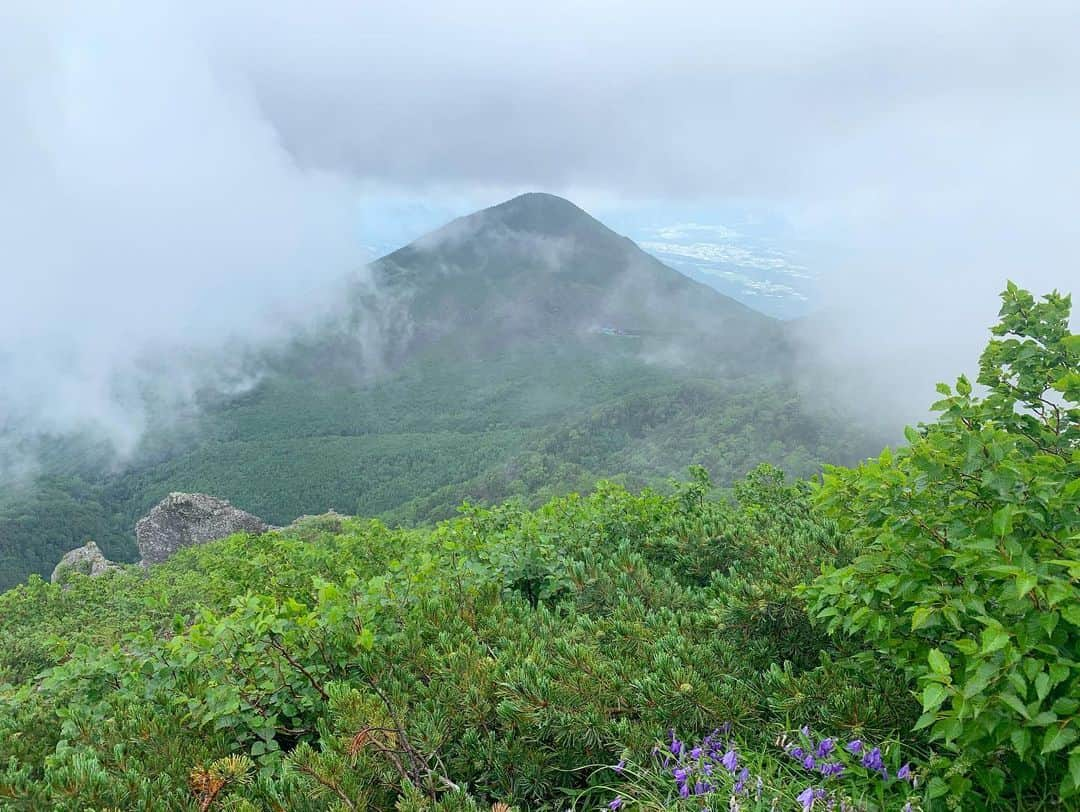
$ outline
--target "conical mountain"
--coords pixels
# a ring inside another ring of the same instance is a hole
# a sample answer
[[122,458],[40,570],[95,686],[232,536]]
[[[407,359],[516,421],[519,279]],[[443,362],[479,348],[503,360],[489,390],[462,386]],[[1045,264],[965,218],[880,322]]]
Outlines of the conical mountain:
[[376,277],[386,289],[397,291],[408,299],[414,342],[449,341],[503,347],[509,342],[547,338],[578,338],[597,334],[638,337],[648,342],[688,343],[697,348],[710,345],[721,355],[759,356],[779,347],[779,323],[673,270],[572,203],[552,194],[530,193],[458,219],[376,262]]

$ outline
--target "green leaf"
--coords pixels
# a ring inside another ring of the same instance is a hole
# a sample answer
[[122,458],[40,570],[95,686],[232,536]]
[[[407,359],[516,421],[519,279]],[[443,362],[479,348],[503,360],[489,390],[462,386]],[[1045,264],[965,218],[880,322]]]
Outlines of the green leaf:
[[933,712],[922,713],[913,728],[914,731],[921,730],[933,724],[937,719],[937,714]]
[[978,645],[976,641],[966,638],[962,638],[953,642],[953,644],[961,653],[969,656],[975,654],[978,650]]
[[1048,729],[1044,737],[1041,752],[1043,755],[1057,751],[1067,746],[1080,737],[1075,727],[1069,726]]
[[941,675],[949,675],[951,671],[949,663],[947,659],[939,649],[933,647],[928,654],[928,661],[932,672]]
[[982,639],[981,653],[984,654],[992,653],[1001,649],[1008,645],[1010,636],[999,624],[985,628],[981,635]]
[[1038,583],[1038,577],[1032,573],[1023,572],[1016,577],[1016,581],[1017,597],[1020,599],[1024,598]]
[[929,798],[933,800],[944,796],[949,793],[949,785],[941,778],[936,776],[931,778],[927,785],[927,793]]
[[1080,603],[1074,603],[1063,606],[1059,610],[1063,619],[1076,626],[1080,626]]
[[1067,599],[1074,594],[1074,590],[1066,583],[1056,579],[1045,588],[1046,599],[1049,606],[1053,607],[1062,601]]
[[1068,697],[1061,697],[1056,700],[1052,706],[1052,711],[1060,716],[1073,716],[1080,707],[1080,698]]
[[[1067,568],[1071,577],[1073,578],[1080,579],[1080,560],[1068,559],[1052,559],[1046,563],[1048,563]],[[1078,456],[1080,456],[1080,452],[1078,452]],[[1080,482],[1079,478],[1076,482]]]
[[1031,745],[1031,733],[1029,729],[1017,727],[1010,733],[1010,741],[1017,755],[1024,758]]
[[1030,715],[1024,702],[1014,694],[1010,693],[1004,693],[999,695],[999,699],[1017,713],[1026,719],[1030,719]]
[[914,631],[926,626],[933,617],[936,611],[933,607],[918,606],[913,613],[911,623],[911,630]]
[[935,710],[942,704],[948,695],[947,687],[935,682],[931,682],[924,686],[922,697],[922,704],[924,713]]
[[1028,685],[1023,675],[1017,668],[1006,672],[1006,677],[1009,682],[1017,693],[1022,696],[1026,696]]
[[364,627],[357,636],[357,645],[365,651],[372,651],[375,641],[375,636],[371,627]]
[[1050,678],[1046,671],[1038,674],[1034,682],[1037,697],[1041,701],[1046,698],[1050,690]]
[[990,681],[993,671],[992,669],[987,674],[984,669],[979,669],[985,673],[978,673],[963,685],[962,694],[965,699],[970,699],[983,693]]
[[1010,503],[995,511],[993,518],[993,530],[995,535],[999,537],[1006,535],[1012,531],[1013,527],[1013,520],[1016,510],[1015,506]]

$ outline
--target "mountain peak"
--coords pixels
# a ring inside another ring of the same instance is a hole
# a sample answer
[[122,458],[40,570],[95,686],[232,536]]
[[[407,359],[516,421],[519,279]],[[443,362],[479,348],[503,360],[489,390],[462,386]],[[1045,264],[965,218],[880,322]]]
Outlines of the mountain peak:
[[544,234],[568,235],[583,230],[602,230],[613,234],[609,229],[571,201],[553,194],[542,192],[528,192],[464,218],[467,221],[476,218],[488,223],[496,223],[512,230]]
[[774,332],[771,320],[666,266],[568,200],[552,194],[533,191],[459,219],[380,260],[375,267],[379,280],[408,295],[413,344],[444,342],[454,336],[462,342],[479,341],[486,346],[503,347],[516,342],[532,343],[540,336],[571,342],[610,329],[617,335],[649,336],[648,341],[666,350],[675,345],[716,345],[724,355],[748,354]]
[[[400,264],[419,252],[464,253],[457,261],[476,266],[480,255],[487,255],[491,249],[499,251],[514,250],[514,242],[519,253],[536,253],[536,239],[543,241],[555,240],[567,244],[573,243],[581,247],[589,247],[596,253],[607,257],[622,256],[634,246],[629,239],[618,234],[571,201],[553,194],[542,192],[528,192],[492,206],[458,218],[438,229],[420,237],[411,244],[383,258],[382,263]],[[527,265],[530,257],[522,257]]]
[[526,192],[487,209],[490,212],[526,211],[533,212],[561,212],[578,216],[589,216],[585,211],[568,199],[546,192]]
[[517,205],[539,207],[566,207],[583,213],[582,209],[567,199],[551,193],[538,191],[532,191],[523,193],[490,208],[495,209]]

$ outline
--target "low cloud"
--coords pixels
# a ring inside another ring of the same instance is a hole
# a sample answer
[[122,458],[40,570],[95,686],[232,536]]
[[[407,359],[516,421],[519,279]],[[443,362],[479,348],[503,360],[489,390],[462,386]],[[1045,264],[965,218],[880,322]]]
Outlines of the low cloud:
[[[974,362],[1006,277],[1039,291],[1076,285],[1078,264],[1074,199],[1080,176],[1074,145],[1080,142],[1080,19],[1072,1],[849,4],[774,0],[736,9],[687,0],[666,4],[564,1],[511,8],[491,0],[452,3],[321,0],[71,3],[15,0],[0,10],[1,220],[5,225],[0,330],[0,426],[27,419],[48,431],[95,425],[122,444],[139,435],[131,377],[147,359],[192,358],[214,347],[258,346],[333,297],[333,283],[366,259],[353,234],[356,196],[376,191],[499,199],[532,187],[559,192],[594,210],[613,200],[725,200],[779,213],[801,244],[798,261],[818,273],[831,317],[832,359],[858,370],[904,366],[903,375],[882,375],[882,397],[925,404],[933,381]],[[869,403],[877,385],[858,389]]]
[[291,325],[324,304],[331,288],[366,259],[352,242],[349,185],[327,172],[298,166],[260,110],[246,77],[214,62],[203,34],[180,7],[157,4],[17,4],[5,8],[0,34],[0,107],[6,112],[0,138],[0,219],[4,224],[0,341],[0,427],[42,432],[93,431],[106,435],[122,452],[132,449],[145,426],[148,396],[172,404],[186,403],[201,386],[232,390],[252,378],[243,361],[249,350],[287,335]]

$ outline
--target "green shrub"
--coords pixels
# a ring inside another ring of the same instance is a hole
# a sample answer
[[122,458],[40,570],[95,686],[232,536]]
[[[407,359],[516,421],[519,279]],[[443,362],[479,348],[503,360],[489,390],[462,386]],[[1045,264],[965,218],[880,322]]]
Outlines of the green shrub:
[[0,809],[196,809],[212,795],[212,809],[486,808],[497,802],[537,809],[563,808],[568,794],[589,787],[595,764],[614,763],[625,750],[643,757],[669,726],[701,736],[726,719],[736,720],[746,745],[774,751],[771,741],[793,718],[826,729],[895,738],[901,729],[892,702],[866,703],[866,690],[841,690],[842,669],[818,664],[825,636],[809,627],[793,586],[821,565],[850,559],[833,526],[812,514],[806,484],[785,485],[776,469],[763,468],[737,488],[737,500],[717,500],[702,472],[665,494],[602,483],[588,496],[567,495],[531,512],[514,503],[491,509],[466,507],[461,517],[428,531],[389,530],[379,523],[327,516],[263,537],[240,536],[188,549],[146,572],[134,567],[96,580],[74,575],[68,590],[38,580],[0,597],[0,609],[16,622],[0,639],[0,672],[12,685],[0,688]]
[[[857,635],[915,679],[924,711],[916,725],[953,752],[957,766],[968,765],[976,787],[989,798],[1055,788],[1064,799],[1080,793],[1080,422],[1080,337],[1069,331],[1070,298],[1053,293],[1039,301],[1010,283],[1002,298],[1001,318],[981,359],[977,390],[962,376],[953,390],[942,383],[938,422],[907,430],[908,446],[852,469],[828,468],[817,502],[863,550],[848,566],[828,569],[806,592],[814,614],[830,632]],[[968,780],[958,768],[947,782],[939,777],[931,788],[933,797],[969,792]]]

